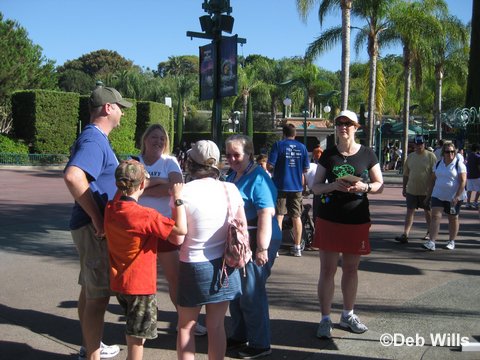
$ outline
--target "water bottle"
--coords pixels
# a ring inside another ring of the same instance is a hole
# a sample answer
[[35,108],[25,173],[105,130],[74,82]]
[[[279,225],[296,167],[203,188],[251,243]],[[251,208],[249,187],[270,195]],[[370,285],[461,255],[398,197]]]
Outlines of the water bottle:
[[449,213],[452,215],[456,215],[456,210],[454,205],[453,204],[453,200],[450,204],[450,208]]

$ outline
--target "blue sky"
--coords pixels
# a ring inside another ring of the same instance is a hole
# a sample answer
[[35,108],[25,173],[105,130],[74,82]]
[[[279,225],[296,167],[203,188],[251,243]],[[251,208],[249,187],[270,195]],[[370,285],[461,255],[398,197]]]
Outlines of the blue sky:
[[[67,60],[75,59],[86,53],[101,49],[114,50],[137,65],[156,69],[158,63],[166,60],[171,56],[198,54],[198,47],[207,44],[209,40],[185,37],[187,31],[201,31],[198,18],[205,14],[202,7],[203,0],[66,0],[0,0],[0,10],[6,18],[16,20],[27,30],[32,41],[43,48],[43,54],[49,59],[55,60],[57,65],[61,65]],[[276,59],[294,56],[302,56],[309,43],[319,35],[321,31],[316,13],[318,6],[305,23],[300,20],[295,4],[295,0],[231,0],[235,22],[232,34],[236,34],[248,40],[243,47],[239,46],[238,53],[242,55],[259,54]],[[465,23],[471,20],[472,0],[447,0],[451,13],[460,18]],[[338,46],[316,60],[316,64],[328,70],[336,71],[340,69],[340,48]],[[324,29],[341,24],[340,10],[327,18]],[[352,52],[352,61],[367,61],[367,55],[365,50],[357,56]],[[389,49],[381,54],[400,53],[400,49]]]

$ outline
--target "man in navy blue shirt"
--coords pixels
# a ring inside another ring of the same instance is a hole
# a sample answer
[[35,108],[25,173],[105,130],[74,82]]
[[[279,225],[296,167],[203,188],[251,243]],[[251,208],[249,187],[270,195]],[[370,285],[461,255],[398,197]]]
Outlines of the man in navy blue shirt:
[[118,91],[110,87],[97,86],[93,91],[89,99],[90,123],[85,127],[72,147],[70,159],[64,171],[64,180],[71,194],[75,201],[70,222],[70,228],[72,237],[80,257],[80,272],[78,281],[81,287],[78,303],[78,312],[83,338],[83,345],[80,350],[79,359],[96,359],[114,357],[120,350],[117,345],[107,346],[101,342],[103,332],[104,316],[110,297],[108,254],[104,231],[104,209],[107,201],[113,199],[116,191],[115,178],[115,172],[118,162],[108,140],[109,133],[120,124],[120,120],[123,115],[123,109],[131,107],[131,103],[123,99]]
[[278,190],[278,195],[276,207],[276,214],[279,225],[281,228],[284,215],[288,214],[292,221],[293,227],[294,246],[292,249],[292,255],[299,257],[301,254],[301,246],[302,228],[301,215],[303,208],[303,198],[302,193],[303,189],[304,175],[309,168],[309,162],[308,153],[305,145],[295,140],[296,132],[296,127],[292,124],[287,124],[283,126],[283,140],[277,141],[272,147],[267,164],[273,173],[272,179]]

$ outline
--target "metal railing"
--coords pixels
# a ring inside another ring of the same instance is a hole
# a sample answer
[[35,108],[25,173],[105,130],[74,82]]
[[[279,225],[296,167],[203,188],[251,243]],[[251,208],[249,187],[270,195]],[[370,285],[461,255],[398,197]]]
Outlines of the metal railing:
[[67,163],[68,159],[68,155],[60,154],[26,154],[4,153],[0,153],[0,164],[3,165],[35,166],[50,165],[63,165]]
[[[66,165],[69,159],[69,155],[63,154],[27,154],[5,153],[0,153],[0,165],[30,166],[43,166]],[[117,156],[119,160],[123,160],[127,159],[131,156],[127,154],[118,154]]]

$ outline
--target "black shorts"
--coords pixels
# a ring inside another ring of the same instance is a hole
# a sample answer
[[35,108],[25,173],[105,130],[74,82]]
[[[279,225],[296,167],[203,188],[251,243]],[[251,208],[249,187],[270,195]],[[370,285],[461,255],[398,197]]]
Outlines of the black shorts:
[[407,208],[410,209],[417,209],[419,208],[427,210],[431,210],[430,204],[429,202],[425,203],[426,197],[425,195],[414,195],[407,193],[406,196]]

